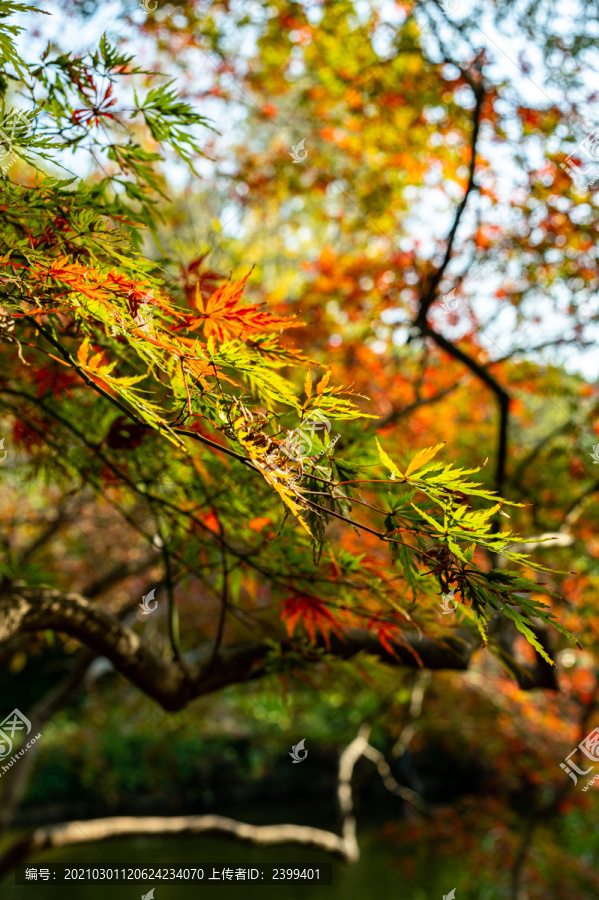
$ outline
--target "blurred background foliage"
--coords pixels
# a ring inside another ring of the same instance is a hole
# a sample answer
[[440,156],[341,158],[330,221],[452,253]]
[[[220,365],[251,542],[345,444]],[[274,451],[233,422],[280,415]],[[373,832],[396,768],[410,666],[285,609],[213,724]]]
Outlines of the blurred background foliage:
[[[201,698],[181,712],[169,715],[99,662],[86,674],[85,689],[47,724],[14,827],[75,817],[212,811],[258,822],[295,821],[335,828],[334,792],[339,752],[366,719],[373,723],[372,741],[390,760],[395,777],[434,805],[428,820],[385,791],[371,763],[362,759],[355,776],[363,857],[353,877],[365,897],[393,887],[416,900],[459,884],[458,898],[529,900],[597,897],[599,861],[596,790],[569,793],[551,820],[538,821],[517,890],[512,879],[528,824],[567,778],[558,764],[576,744],[585,710],[592,710],[597,688],[599,550],[593,446],[599,442],[597,192],[579,192],[559,165],[594,124],[599,4],[462,0],[449,13],[437,2],[161,2],[148,14],[138,3],[69,2],[47,6],[49,22],[25,15],[31,54],[51,36],[55,46],[74,52],[105,28],[148,66],[174,77],[180,95],[196,105],[218,131],[201,139],[206,158],[193,159],[198,175],[190,175],[173,155],[156,172],[165,195],[143,248],[183,303],[199,289],[207,295],[225,276],[250,274],[247,296],[305,324],[291,335],[296,347],[364,395],[380,420],[339,424],[340,445],[373,466],[372,432],[402,460],[421,447],[444,441],[452,457],[469,466],[490,458],[484,483],[525,506],[509,513],[520,533],[529,536],[561,530],[574,538],[568,546],[533,548],[534,559],[566,572],[544,580],[567,600],[558,617],[582,642],[582,653],[553,636],[560,692],[521,690],[496,660],[480,650],[468,673],[417,674],[386,668],[364,654],[351,663],[327,660],[277,669],[268,678]],[[3,575],[68,590],[127,547],[131,563],[143,562],[143,550],[107,504],[82,496],[75,521],[22,565],[12,557],[3,562]],[[0,654],[0,694],[25,710],[68,672],[81,645],[65,636],[39,633]],[[23,487],[3,501],[6,519],[23,547],[60,492],[45,482]],[[171,497],[192,492],[189,473],[156,442],[136,448],[136,469]],[[482,71],[484,87],[474,186],[433,301],[419,319],[469,179],[476,78]],[[187,637],[194,647],[210,647],[218,608],[208,590],[196,604],[192,579],[179,590]],[[233,574],[233,590],[267,623],[279,622],[269,581]],[[110,594],[112,603],[139,596],[163,573],[155,559]],[[491,380],[510,395],[509,453],[498,472],[498,413]],[[364,557],[374,572],[386,565],[375,542],[347,531],[338,540],[344,553]],[[269,552],[285,569],[297,563],[299,549],[278,543],[268,507],[250,537],[270,530]],[[246,484],[238,485],[230,520],[247,536]],[[144,639],[159,648],[166,624],[162,611],[145,623]],[[13,432],[23,454],[36,452],[35,421]],[[287,753],[303,737],[310,754],[302,766],[292,766]],[[533,659],[524,639],[512,644],[519,663]],[[458,285],[456,308],[443,309],[438,299]],[[75,158],[71,165],[94,182],[101,175]],[[205,461],[206,482],[215,484],[223,469]],[[307,159],[294,165],[290,153],[304,141]],[[72,463],[85,468],[86,453],[70,446]],[[194,851],[207,858],[218,844],[210,840]],[[183,548],[187,562],[200,555],[194,542]],[[286,847],[268,859],[295,855]],[[202,547],[207,570],[215,559]],[[111,448],[126,461],[128,447]],[[423,621],[439,615],[432,603]],[[152,851],[169,853],[166,841]],[[245,634],[237,621],[230,633]]]

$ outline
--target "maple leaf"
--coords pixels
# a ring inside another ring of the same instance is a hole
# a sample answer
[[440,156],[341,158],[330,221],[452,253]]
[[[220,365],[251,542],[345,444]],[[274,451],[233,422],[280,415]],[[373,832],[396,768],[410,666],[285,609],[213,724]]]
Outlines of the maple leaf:
[[301,323],[294,321],[293,317],[281,317],[265,311],[258,305],[242,305],[242,294],[250,273],[238,281],[231,280],[220,286],[204,302],[199,285],[196,288],[195,304],[200,313],[200,317],[187,317],[185,325],[190,328],[203,327],[205,338],[212,336],[221,343],[234,338],[245,338],[251,335],[291,327],[299,327]]
[[417,452],[409,464],[405,474],[406,478],[414,472],[421,468],[429,462],[444,445],[444,442],[432,447],[425,448]]
[[93,96],[90,96],[82,86],[81,91],[83,97],[88,101],[89,106],[83,107],[76,110],[72,113],[71,120],[75,125],[80,125],[94,121],[97,127],[99,126],[101,117],[114,119],[114,115],[107,111],[117,102],[115,98],[111,98],[113,87],[110,83],[102,96],[98,87],[92,82],[92,86],[94,90]]
[[90,373],[95,373],[99,375],[108,375],[116,365],[116,362],[100,367],[101,363],[106,361],[103,352],[98,352],[89,358],[90,344],[89,337],[85,339],[78,349],[77,356],[80,365]]
[[396,465],[382,448],[377,438],[375,438],[376,445],[379,451],[380,458],[382,462],[391,472],[392,478],[404,478],[404,476]]
[[372,618],[368,621],[367,628],[375,634],[381,645],[390,655],[399,660],[397,652],[393,645],[392,641],[397,641],[401,634],[401,630],[396,626],[391,623]]
[[305,506],[296,501],[301,497],[291,489],[287,484],[293,479],[293,473],[289,472],[284,472],[280,469],[275,472],[267,462],[262,462],[257,459],[258,454],[250,452],[250,454],[254,460],[257,467],[265,479],[274,489],[279,495],[285,505],[296,518],[311,538],[313,535],[302,513]]
[[183,289],[189,302],[193,304],[194,287],[199,287],[202,297],[208,297],[216,289],[218,282],[224,280],[225,276],[211,269],[200,271],[201,267],[208,254],[204,254],[191,261],[187,266],[181,265],[180,267],[183,284]]
[[90,339],[86,338],[77,350],[77,358],[81,368],[87,372],[91,377],[93,381],[101,385],[123,388],[127,388],[137,383],[145,378],[145,374],[135,376],[116,378],[110,374],[117,364],[117,362],[107,363],[104,353],[100,351],[89,358],[90,344]]
[[293,594],[287,600],[281,613],[281,620],[285,623],[288,635],[291,637],[299,623],[304,625],[312,643],[316,643],[316,629],[319,629],[323,636],[326,646],[330,650],[330,632],[335,633],[341,637],[341,632],[338,624],[326,607],[323,600],[314,596],[305,594]]
[[204,523],[207,528],[211,531],[217,534],[220,533],[220,529],[219,520],[212,509],[204,518]]

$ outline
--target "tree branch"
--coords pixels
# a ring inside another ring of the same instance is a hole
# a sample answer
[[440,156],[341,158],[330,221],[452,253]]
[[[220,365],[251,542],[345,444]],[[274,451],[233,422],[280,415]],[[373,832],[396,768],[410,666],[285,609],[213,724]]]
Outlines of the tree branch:
[[[262,677],[266,670],[264,663],[270,647],[266,640],[223,647],[219,651],[209,671],[209,660],[186,666],[179,660],[166,661],[145,645],[137,634],[101,607],[79,594],[65,593],[47,588],[30,588],[14,586],[0,594],[0,642],[8,640],[18,632],[35,631],[50,629],[66,633],[108,659],[118,671],[166,710],[173,711],[183,709],[191,700],[232,684],[241,683]],[[331,636],[330,653],[337,658],[349,659],[361,652],[372,654],[389,665],[413,668],[423,667],[438,670],[467,670],[473,652],[481,645],[478,636],[464,629],[454,629],[437,641],[414,632],[402,635],[403,644],[394,644],[394,656],[384,649],[374,634],[357,629],[347,629],[342,637]],[[298,643],[282,637],[281,646],[283,652],[297,652]],[[318,648],[325,647],[321,636],[316,644]],[[305,649],[308,659],[311,649],[308,645]]]
[[475,105],[473,113],[469,175],[464,195],[457,208],[453,223],[447,238],[445,254],[441,263],[435,271],[428,282],[426,291],[421,298],[418,313],[413,324],[418,330],[422,330],[426,323],[429,309],[436,297],[437,289],[451,259],[455,237],[463,214],[466,208],[469,197],[474,187],[474,182],[476,163],[477,145],[484,94],[484,87],[481,79],[479,83],[471,86],[475,95]]
[[8,874],[15,865],[44,850],[118,838],[144,835],[222,834],[253,845],[270,846],[285,843],[291,843],[311,847],[331,853],[347,861],[354,861],[356,849],[343,837],[316,827],[289,824],[267,825],[253,825],[217,815],[191,815],[170,817],[111,817],[86,821],[64,823],[38,829],[14,842],[0,858],[0,878]]
[[509,406],[510,400],[509,394],[489,372],[485,367],[448,340],[425,321],[422,327],[422,335],[430,337],[439,347],[461,362],[492,390],[497,399],[500,414],[495,482],[495,488],[501,495],[505,476],[505,468],[507,459]]
[[17,839],[0,857],[0,879],[16,865],[34,854],[48,849],[106,840],[110,838],[144,835],[221,834],[255,845],[266,846],[288,843],[311,847],[331,853],[348,862],[354,862],[359,858],[351,781],[355,765],[362,756],[372,759],[383,776],[383,783],[397,794],[397,785],[380,753],[368,743],[369,726],[362,725],[357,736],[342,752],[339,762],[337,797],[342,817],[341,835],[318,828],[291,824],[265,825],[257,826],[216,815],[197,815],[166,817],[110,817],[87,821],[63,823],[39,829]]

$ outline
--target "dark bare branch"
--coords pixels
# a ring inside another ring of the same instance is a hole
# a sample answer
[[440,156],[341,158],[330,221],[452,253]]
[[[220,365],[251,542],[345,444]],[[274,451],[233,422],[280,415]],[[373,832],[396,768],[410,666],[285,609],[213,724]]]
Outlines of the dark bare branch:
[[461,362],[492,390],[497,400],[499,411],[499,417],[495,485],[497,492],[501,493],[505,478],[505,470],[507,458],[509,413],[510,395],[486,368],[434,329],[426,322],[422,327],[422,335],[430,338],[442,349]]
[[[263,640],[222,647],[211,664],[211,650],[193,663],[164,659],[149,648],[135,632],[101,607],[79,594],[62,592],[47,588],[30,588],[14,586],[0,594],[0,643],[20,632],[54,629],[77,639],[90,649],[110,660],[115,669],[168,711],[181,710],[192,700],[231,685],[263,677],[268,668],[265,663],[271,645]],[[374,655],[388,665],[401,668],[466,671],[475,650],[480,646],[480,637],[466,629],[455,628],[437,640],[412,632],[402,634],[402,643],[393,644],[394,653],[389,653],[372,633],[358,629],[347,629],[342,637],[330,636],[330,656],[349,660],[361,652]],[[298,652],[298,642],[281,637],[281,652]],[[304,647],[306,660],[310,661],[311,645]],[[320,637],[316,645],[319,649],[325,645]],[[534,678],[527,687],[535,687]]]
[[475,104],[473,114],[469,174],[463,198],[457,208],[452,226],[447,237],[445,253],[442,262],[434,271],[426,283],[426,289],[421,297],[418,312],[413,326],[420,331],[426,325],[429,308],[436,298],[438,287],[449,264],[452,255],[456,234],[467,205],[469,197],[475,186],[475,174],[477,154],[477,146],[483,101],[485,95],[482,77],[477,84],[473,85]]

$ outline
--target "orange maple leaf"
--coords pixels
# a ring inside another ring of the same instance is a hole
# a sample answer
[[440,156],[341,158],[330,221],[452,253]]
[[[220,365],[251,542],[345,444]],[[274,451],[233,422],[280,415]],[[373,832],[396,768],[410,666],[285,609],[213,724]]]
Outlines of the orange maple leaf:
[[[90,346],[90,342],[89,337],[85,339],[78,349],[77,356],[78,360],[82,367],[86,369],[90,373],[94,373],[97,369],[97,374],[102,374],[109,370],[106,365],[106,359],[102,350],[89,358]],[[109,368],[114,368],[114,364]],[[104,363],[103,367],[100,363]]]
[[247,523],[249,528],[257,532],[261,532],[266,526],[271,524],[272,520],[267,517],[254,517]]
[[197,286],[195,304],[201,315],[186,318],[185,327],[192,328],[203,327],[205,338],[212,336],[217,340],[222,342],[236,338],[244,339],[250,335],[290,327],[298,327],[301,323],[294,321],[294,317],[280,317],[264,310],[258,305],[242,305],[242,294],[250,273],[237,282],[231,280],[220,286],[204,301]]

